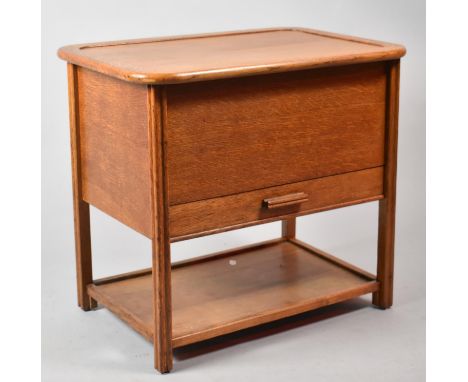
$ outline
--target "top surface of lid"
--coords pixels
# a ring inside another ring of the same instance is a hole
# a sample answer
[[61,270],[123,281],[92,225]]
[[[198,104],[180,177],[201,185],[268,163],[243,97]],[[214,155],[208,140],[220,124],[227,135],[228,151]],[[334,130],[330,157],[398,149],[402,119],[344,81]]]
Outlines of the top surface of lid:
[[61,58],[72,63],[115,77],[134,82],[153,84],[165,84],[189,82],[304,69],[337,65],[397,59],[405,54],[405,49],[402,45],[393,44],[301,28],[282,28],[280,29],[264,29],[189,36],[167,37],[161,38],[72,45],[61,48],[58,53]]

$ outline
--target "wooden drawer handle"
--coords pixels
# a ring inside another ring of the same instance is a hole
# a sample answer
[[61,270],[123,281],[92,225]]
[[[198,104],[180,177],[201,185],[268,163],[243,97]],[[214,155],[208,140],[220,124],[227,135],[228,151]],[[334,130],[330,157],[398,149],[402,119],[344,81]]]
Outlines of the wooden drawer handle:
[[263,202],[264,206],[269,209],[282,207],[292,205],[299,204],[308,201],[308,194],[301,192],[295,193],[282,196],[264,199]]

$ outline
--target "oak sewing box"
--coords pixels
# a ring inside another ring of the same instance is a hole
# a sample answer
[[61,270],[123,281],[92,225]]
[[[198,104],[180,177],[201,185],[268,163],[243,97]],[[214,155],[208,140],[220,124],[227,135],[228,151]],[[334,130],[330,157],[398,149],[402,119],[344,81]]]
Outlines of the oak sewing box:
[[[155,368],[163,373],[172,370],[173,349],[373,292],[373,303],[382,309],[392,306],[395,219],[399,60],[406,52],[403,46],[301,28],[281,28],[76,45],[61,48],[58,55],[68,62],[68,72],[77,274],[79,306],[86,311],[101,303],[154,344]],[[377,271],[374,275],[294,238],[296,217],[301,215],[379,200]],[[93,281],[92,270],[89,205],[94,206],[152,240],[152,268]],[[171,264],[170,243],[229,230],[282,220],[282,235],[276,240]]]

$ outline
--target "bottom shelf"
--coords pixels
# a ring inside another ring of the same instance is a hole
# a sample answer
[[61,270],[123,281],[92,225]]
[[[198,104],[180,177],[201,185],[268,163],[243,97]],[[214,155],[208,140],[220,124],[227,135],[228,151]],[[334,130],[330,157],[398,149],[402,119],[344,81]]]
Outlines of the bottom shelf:
[[[295,239],[290,240],[281,239],[174,264],[172,268],[172,317],[173,347],[178,347],[293,315],[349,299],[378,290],[379,284],[372,275]],[[151,270],[145,270],[98,281],[88,287],[89,295],[113,312],[151,341],[153,337],[152,286]]]

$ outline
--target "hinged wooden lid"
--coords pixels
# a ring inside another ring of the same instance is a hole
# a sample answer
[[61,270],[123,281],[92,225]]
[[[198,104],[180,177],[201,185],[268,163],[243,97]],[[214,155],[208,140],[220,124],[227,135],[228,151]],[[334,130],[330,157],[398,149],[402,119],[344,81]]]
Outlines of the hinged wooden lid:
[[279,72],[338,65],[397,59],[405,54],[405,48],[400,45],[392,44],[301,28],[281,28],[279,29],[265,29],[198,35],[74,45],[64,47],[58,50],[58,56],[69,62],[121,79],[134,82],[152,84],[164,84],[189,82]]

